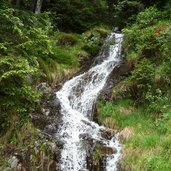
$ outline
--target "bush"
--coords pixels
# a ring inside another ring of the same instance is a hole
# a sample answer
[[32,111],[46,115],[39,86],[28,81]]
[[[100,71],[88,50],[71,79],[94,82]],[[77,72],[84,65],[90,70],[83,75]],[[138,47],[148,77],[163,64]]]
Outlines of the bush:
[[[150,91],[151,95],[153,96],[158,88],[164,93],[167,94],[168,90],[170,86],[170,78],[169,74],[168,74],[170,70],[168,66],[170,66],[170,56],[171,52],[169,47],[170,47],[171,36],[170,29],[170,22],[166,20],[160,21],[162,17],[163,13],[159,11],[154,7],[151,7],[138,14],[136,21],[131,27],[124,29],[125,35],[125,39],[124,44],[126,56],[128,61],[133,61],[136,66],[132,74],[130,81],[130,85],[132,85],[130,89],[132,94],[134,98],[137,102],[141,100],[145,103],[145,94]],[[150,86],[150,90],[149,90],[148,86]],[[152,74],[152,76],[149,75]]]
[[142,60],[142,61],[137,64],[132,72],[132,74],[130,78],[129,77],[130,86],[130,90],[132,95],[135,100],[138,100],[139,103],[144,103],[145,101],[145,96],[148,90],[148,87],[152,85],[154,81],[153,79],[154,79],[155,72],[154,66],[149,60],[145,59]]
[[60,33],[57,37],[57,44],[61,46],[68,46],[66,45],[72,46],[76,44],[77,42],[78,44],[78,40],[76,36],[72,34],[64,33]]
[[136,23],[138,24],[140,28],[144,28],[150,26],[151,26],[157,23],[161,17],[161,13],[159,12],[157,8],[153,7],[148,7],[150,8],[145,9],[145,11],[141,12],[137,15]]
[[104,38],[106,38],[107,34],[108,32],[109,34],[109,30],[107,30],[103,28],[99,28],[101,27],[92,29],[91,30],[84,33],[83,34],[83,38],[84,44],[82,48],[84,50],[90,54],[92,56],[96,56],[100,49],[102,44],[103,44]]
[[0,22],[1,26],[0,33],[2,35],[0,38],[0,103],[0,133],[3,133],[11,124],[13,122],[15,123],[12,118],[16,116],[21,124],[23,123],[28,116],[28,114],[33,107],[35,107],[36,103],[39,99],[40,96],[35,89],[37,81],[37,77],[40,77],[40,70],[38,62],[38,58],[48,58],[53,52],[55,45],[54,40],[50,37],[51,29],[51,25],[47,13],[37,16],[28,12],[19,11],[11,8],[4,4],[3,8],[0,9]]
[[1,93],[0,100],[0,133],[2,133],[9,126],[11,122],[14,122],[10,119],[12,114],[13,115],[18,115],[18,117],[22,120],[24,115],[28,112],[30,108],[34,106],[35,102],[39,99],[39,94],[29,85],[32,84],[33,75],[35,77],[38,72],[38,70],[36,66],[31,66],[25,58],[25,60],[19,57],[10,56],[6,56],[2,58],[2,56],[1,55],[0,64],[0,95]]
[[167,103],[168,105],[168,100],[167,96],[164,95],[160,89],[156,89],[154,92],[150,91],[148,91],[145,98],[146,98],[148,107],[148,110],[153,113],[157,115],[156,116],[161,114],[165,112],[167,110],[168,106]]
[[135,0],[131,1],[133,0],[120,0],[122,1],[118,1],[118,3],[115,3],[114,6],[114,14],[113,12],[114,17],[113,22],[114,22],[114,26],[116,26],[122,29],[123,28],[127,25],[129,25],[135,21],[136,17],[136,16],[138,13],[139,12],[143,9],[143,4],[140,4],[142,3]]
[[103,24],[107,24],[108,22],[108,6],[106,0],[95,0],[97,1],[85,0],[81,1],[75,0],[59,0],[57,1],[53,1],[50,5],[49,10],[53,13],[52,17],[54,22],[54,25],[59,29],[63,31],[70,32],[70,31],[74,32],[81,33],[97,25]]

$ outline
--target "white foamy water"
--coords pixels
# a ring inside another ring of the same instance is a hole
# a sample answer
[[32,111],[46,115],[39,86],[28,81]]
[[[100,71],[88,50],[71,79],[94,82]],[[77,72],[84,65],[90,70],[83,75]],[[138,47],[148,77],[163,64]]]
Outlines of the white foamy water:
[[[121,147],[118,140],[118,134],[110,140],[106,140],[101,137],[101,132],[106,129],[102,126],[101,126],[90,120],[92,113],[92,109],[95,102],[100,92],[103,88],[106,82],[109,75],[115,67],[119,65],[121,54],[121,43],[124,35],[120,34],[112,33],[107,39],[104,45],[98,58],[102,56],[105,57],[100,64],[95,65],[86,72],[73,78],[65,83],[60,91],[57,92],[56,95],[59,100],[61,105],[61,109],[60,113],[62,117],[62,122],[59,127],[58,131],[56,135],[64,144],[63,148],[61,151],[61,156],[59,165],[61,171],[87,171],[87,166],[86,159],[88,151],[89,145],[86,145],[84,138],[82,138],[86,136],[94,142],[98,140],[103,142],[107,146],[117,149],[117,153],[106,157],[106,165],[105,171],[116,171],[117,167],[116,166],[121,154]],[[107,48],[107,53],[105,52]]]

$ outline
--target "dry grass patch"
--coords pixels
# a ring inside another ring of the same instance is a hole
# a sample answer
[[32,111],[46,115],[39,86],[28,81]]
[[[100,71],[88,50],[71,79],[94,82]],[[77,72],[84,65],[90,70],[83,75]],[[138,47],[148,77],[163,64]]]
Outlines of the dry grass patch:
[[134,137],[135,131],[134,133],[134,128],[130,127],[125,127],[120,133],[120,137],[121,141],[125,141],[132,137],[133,135]]

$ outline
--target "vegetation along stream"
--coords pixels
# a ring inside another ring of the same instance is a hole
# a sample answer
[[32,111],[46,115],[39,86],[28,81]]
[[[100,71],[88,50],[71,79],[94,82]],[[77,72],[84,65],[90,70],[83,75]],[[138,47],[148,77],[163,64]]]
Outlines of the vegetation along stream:
[[0,0],[0,134],[0,171],[171,171],[171,0]]

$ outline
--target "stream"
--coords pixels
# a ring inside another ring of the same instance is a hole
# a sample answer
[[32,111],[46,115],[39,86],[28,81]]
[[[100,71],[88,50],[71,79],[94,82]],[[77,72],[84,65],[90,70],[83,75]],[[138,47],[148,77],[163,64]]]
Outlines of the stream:
[[87,157],[90,155],[91,151],[90,149],[94,146],[96,142],[100,142],[106,146],[117,150],[116,152],[110,155],[106,155],[105,160],[103,166],[103,171],[117,171],[117,165],[120,159],[121,155],[121,145],[118,140],[119,134],[115,134],[111,139],[106,139],[101,135],[107,128],[101,126],[96,123],[92,121],[93,116],[93,107],[95,103],[98,96],[104,87],[109,76],[115,67],[119,65],[121,61],[121,45],[123,38],[123,34],[115,33],[111,33],[107,38],[101,50],[94,63],[87,72],[74,77],[66,82],[60,90],[56,93],[56,97],[60,102],[61,107],[60,114],[62,118],[62,121],[59,126],[56,136],[63,142],[63,146],[61,152],[59,166],[59,171],[88,171],[87,161]]

